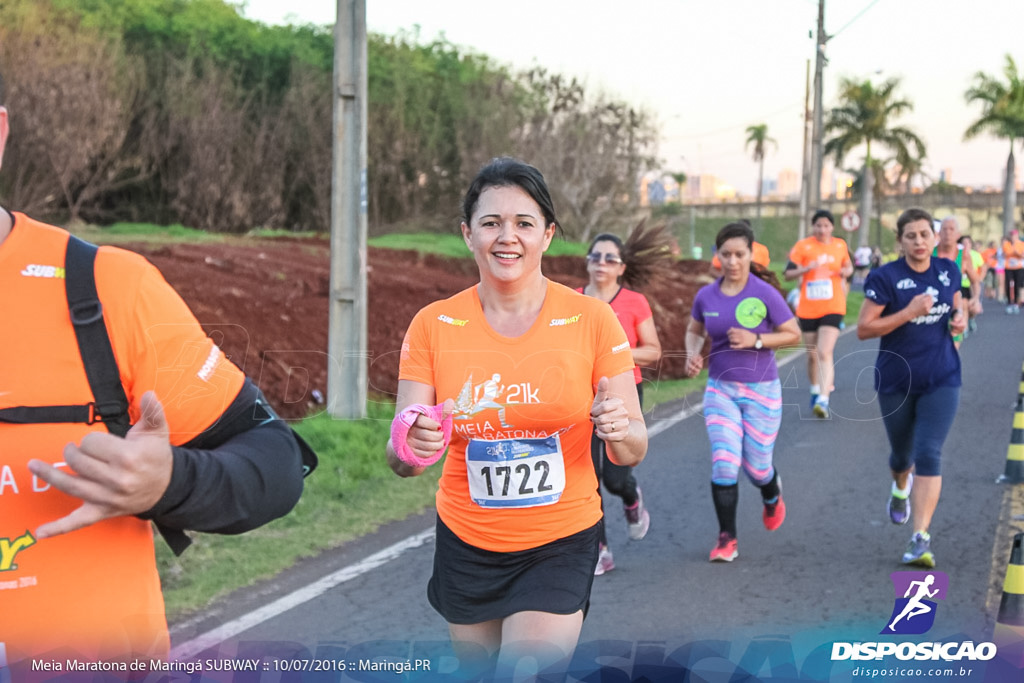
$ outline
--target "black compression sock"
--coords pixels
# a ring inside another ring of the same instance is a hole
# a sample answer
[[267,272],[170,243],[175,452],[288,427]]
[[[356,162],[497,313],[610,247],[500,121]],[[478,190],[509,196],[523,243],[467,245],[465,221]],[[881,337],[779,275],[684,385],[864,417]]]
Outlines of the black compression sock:
[[768,502],[776,502],[780,493],[779,477],[777,470],[774,470],[772,479],[767,483],[760,486],[761,494],[763,501]]
[[712,496],[717,516],[719,521],[720,531],[728,533],[731,537],[736,538],[736,511],[738,503],[738,484],[726,485],[719,485],[712,482]]

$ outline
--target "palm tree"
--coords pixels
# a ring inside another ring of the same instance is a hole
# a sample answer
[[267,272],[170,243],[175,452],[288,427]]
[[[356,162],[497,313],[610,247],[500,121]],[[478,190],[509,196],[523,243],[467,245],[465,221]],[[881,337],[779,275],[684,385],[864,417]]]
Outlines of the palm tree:
[[825,142],[824,153],[834,155],[838,167],[845,155],[858,145],[865,144],[866,151],[861,177],[865,187],[861,195],[860,214],[862,221],[858,237],[858,246],[868,246],[873,193],[872,188],[872,144],[880,144],[889,149],[897,159],[923,159],[926,155],[924,142],[914,132],[904,127],[892,125],[892,120],[913,108],[908,100],[896,98],[895,92],[900,80],[892,77],[876,88],[868,79],[862,82],[844,78],[840,85],[840,105],[830,110],[824,132],[835,135]]
[[895,182],[891,183],[893,190],[904,194],[911,194],[913,190],[912,184],[915,177],[921,181],[922,192],[925,187],[933,182],[932,178],[923,171],[924,159],[911,156],[906,158],[900,158],[898,157],[894,159],[898,167],[898,172],[895,178]]
[[667,174],[677,183],[678,191],[678,203],[683,205],[683,187],[687,180],[687,176],[685,172],[680,171]]
[[1006,174],[1004,186],[1004,208],[1003,213],[1004,235],[1014,227],[1014,211],[1016,204],[1014,144],[1017,139],[1024,139],[1024,81],[1018,72],[1014,59],[1006,54],[1006,64],[1004,68],[1005,83],[980,71],[975,75],[973,84],[965,93],[965,99],[970,103],[977,101],[982,103],[982,116],[968,127],[964,135],[965,140],[973,138],[982,132],[987,132],[997,137],[1008,139],[1011,144],[1006,164]]
[[768,137],[767,130],[767,124],[763,124],[752,125],[746,128],[747,138],[745,145],[745,149],[749,148],[753,143],[753,157],[754,161],[759,163],[757,190],[756,224],[758,229],[760,229],[761,210],[763,183],[763,164],[766,151],[766,146],[769,142],[777,147],[777,142],[772,138]]

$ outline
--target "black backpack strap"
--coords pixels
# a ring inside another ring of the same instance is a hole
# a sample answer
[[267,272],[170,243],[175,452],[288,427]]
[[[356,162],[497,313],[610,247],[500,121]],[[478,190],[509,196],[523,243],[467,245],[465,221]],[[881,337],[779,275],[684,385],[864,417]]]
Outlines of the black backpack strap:
[[[97,295],[94,268],[97,246],[70,235],[65,260],[66,291],[70,316],[77,338],[79,350],[94,399],[90,406],[91,422],[102,421],[110,433],[125,436],[131,427],[128,411],[129,403],[123,388],[117,363],[103,318],[103,309]],[[191,543],[191,539],[180,529],[175,529],[156,523],[157,528],[176,555],[180,555]]]
[[20,406],[0,409],[0,422],[19,424],[62,423],[80,423],[93,424],[99,420],[94,410],[93,404],[79,405],[45,406],[34,407]]
[[93,421],[102,421],[110,433],[124,437],[131,426],[128,411],[129,404],[122,385],[118,367],[104,321],[102,305],[98,299],[94,271],[94,263],[98,247],[70,235],[65,258],[65,283],[69,312],[77,339],[79,350],[94,399],[92,406]]

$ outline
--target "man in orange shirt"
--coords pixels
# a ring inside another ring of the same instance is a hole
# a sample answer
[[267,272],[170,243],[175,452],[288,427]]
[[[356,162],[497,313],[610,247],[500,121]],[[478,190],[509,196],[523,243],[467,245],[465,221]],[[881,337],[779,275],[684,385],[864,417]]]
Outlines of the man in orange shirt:
[[853,268],[845,240],[833,236],[834,218],[828,210],[820,209],[812,217],[812,236],[799,241],[792,248],[784,275],[787,280],[801,279],[800,294],[796,312],[807,350],[812,410],[816,416],[827,419],[830,415],[829,398],[834,379],[834,365],[833,352],[846,311],[846,281],[852,274]]
[[[17,674],[39,658],[116,664],[167,657],[169,640],[153,544],[154,522],[178,553],[189,543],[181,530],[240,533],[289,512],[302,490],[302,445],[267,405],[260,392],[205,334],[183,301],[143,257],[104,246],[94,253],[95,296],[90,311],[100,316],[120,377],[106,384],[123,388],[127,414],[109,411],[83,361],[83,353],[93,354],[99,344],[79,341],[82,326],[97,318],[76,307],[69,312],[67,277],[84,272],[65,260],[71,236],[65,231],[0,207],[0,354],[0,681],[8,665]],[[0,163],[10,127],[0,79]],[[111,426],[124,418],[127,431]]]
[[997,247],[995,241],[989,241],[987,247],[981,252],[984,262],[984,298],[996,299],[998,295],[996,287]]

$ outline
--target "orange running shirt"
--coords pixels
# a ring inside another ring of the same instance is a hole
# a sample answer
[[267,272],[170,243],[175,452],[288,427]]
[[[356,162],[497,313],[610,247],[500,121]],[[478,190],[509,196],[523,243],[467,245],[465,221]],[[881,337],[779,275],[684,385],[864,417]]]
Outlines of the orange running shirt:
[[981,251],[981,254],[984,260],[985,265],[990,269],[995,269],[997,262],[996,255],[998,250],[994,247],[990,247]]
[[790,253],[789,260],[799,266],[803,267],[818,263],[822,264],[803,274],[801,278],[800,295],[796,311],[797,317],[805,319],[817,319],[830,314],[846,315],[846,297],[840,273],[840,269],[850,261],[847,245],[841,238],[834,237],[826,244],[812,236],[799,241],[795,244]]
[[[770,256],[768,248],[762,244],[754,241],[752,251],[752,262],[757,263],[767,268],[770,266]],[[716,252],[712,259],[712,268],[721,269],[721,263]]]
[[[598,379],[632,371],[633,365],[629,343],[609,305],[575,292],[549,280],[542,310],[532,327],[518,338],[501,336],[488,325],[475,286],[422,309],[412,321],[401,350],[400,379],[434,386],[438,403],[448,398],[455,399],[454,427],[436,498],[438,516],[464,542],[490,551],[509,552],[536,547],[596,525],[602,514],[590,449],[592,426],[589,415]],[[532,503],[544,491],[558,490],[556,464],[508,460],[508,470],[491,467],[485,475],[467,465],[467,447],[500,454],[527,453],[519,440],[549,437],[558,434],[564,467],[564,489],[556,502]],[[498,505],[508,501],[504,495],[526,499],[530,507],[486,507],[471,498],[470,472],[477,472],[475,492],[491,488]]]
[[[81,503],[31,475],[26,464],[34,458],[60,467],[64,445],[79,442],[88,431],[106,431],[102,424],[0,424],[0,642],[9,662],[53,652],[85,660],[118,660],[167,656],[169,642],[150,523],[134,517],[118,517],[60,536],[39,540],[33,534],[39,525],[65,516]],[[96,257],[96,284],[134,422],[138,419],[141,395],[154,389],[166,412],[173,445],[188,442],[215,421],[241,390],[244,376],[205,335],[186,305],[151,264],[139,255],[103,246]],[[15,212],[14,229],[0,247],[0,407],[85,404],[92,400],[67,308],[63,265],[68,233]]]
[[1005,270],[1016,270],[1024,268],[1024,240],[1019,240],[1015,243],[1010,240],[1004,240],[1003,245],[1003,249],[1005,261]]

